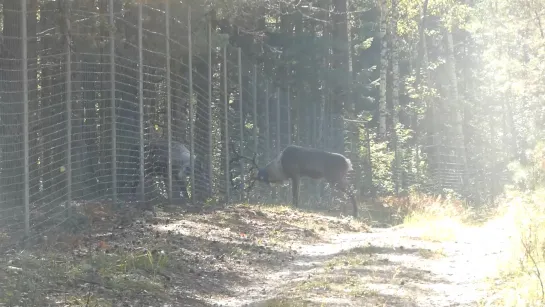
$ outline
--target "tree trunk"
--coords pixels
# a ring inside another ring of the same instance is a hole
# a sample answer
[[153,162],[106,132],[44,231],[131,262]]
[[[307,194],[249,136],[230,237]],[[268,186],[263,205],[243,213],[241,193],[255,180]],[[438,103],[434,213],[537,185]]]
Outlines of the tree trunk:
[[360,151],[361,142],[360,141],[360,123],[357,119],[357,114],[360,112],[356,106],[358,102],[358,97],[356,93],[356,86],[355,82],[356,78],[356,69],[361,70],[361,68],[357,67],[355,59],[357,55],[354,42],[356,34],[353,28],[349,26],[349,57],[350,83],[351,87],[350,90],[351,94],[348,100],[350,104],[347,108],[348,112],[347,117],[351,120],[348,131],[350,139],[350,158],[352,161],[354,169],[354,175],[356,182],[354,181],[355,189],[361,189],[365,184],[364,179],[364,174],[362,171],[362,167]]
[[[422,81],[421,67],[424,66],[426,77],[428,73],[427,54],[427,50],[425,32],[427,12],[428,0],[424,0],[423,7],[422,5],[421,21],[419,25],[419,37],[418,52],[416,61],[415,80],[413,86],[416,91],[420,93],[419,97],[422,97],[422,93],[418,90],[422,85],[421,79]],[[415,178],[417,182],[420,180],[421,173],[420,168],[420,142],[419,114],[417,101],[415,100],[411,117],[411,125],[413,132],[413,139],[412,141],[414,150],[415,168]],[[429,103],[425,103],[426,108],[430,108]],[[424,102],[427,100],[424,97]]]
[[387,91],[387,80],[388,58],[388,46],[386,36],[387,32],[388,20],[388,13],[387,0],[381,0],[380,5],[381,12],[380,21],[380,38],[381,42],[380,65],[380,81],[379,104],[378,108],[379,110],[379,115],[377,139],[383,141],[386,133],[387,105],[386,95]]
[[[332,149],[338,152],[344,152],[344,135],[343,110],[346,104],[349,100],[349,89],[346,85],[350,84],[349,59],[349,45],[347,15],[347,0],[333,0],[333,9],[332,20],[333,24],[332,31],[332,68],[336,76],[333,88],[332,114],[334,118],[332,123],[334,143]],[[353,109],[348,106],[348,109]]]
[[392,80],[393,85],[392,90],[392,129],[391,127],[393,145],[395,156],[394,160],[393,180],[396,194],[399,193],[400,185],[401,164],[402,156],[402,151],[399,147],[399,139],[397,133],[397,125],[399,121],[399,80],[399,59],[397,35],[397,16],[396,12],[397,8],[397,0],[392,0],[392,6],[391,10],[392,14],[390,22],[391,22],[391,37],[390,35],[392,52],[392,69],[393,73]]
[[447,29],[446,32],[447,48],[447,61],[450,83],[449,90],[450,88],[450,99],[451,109],[454,113],[455,140],[457,155],[460,160],[459,162],[462,167],[462,189],[465,194],[467,190],[468,179],[467,174],[467,162],[462,117],[463,107],[459,98],[458,84],[456,70],[456,62],[454,54],[454,47],[452,31]]

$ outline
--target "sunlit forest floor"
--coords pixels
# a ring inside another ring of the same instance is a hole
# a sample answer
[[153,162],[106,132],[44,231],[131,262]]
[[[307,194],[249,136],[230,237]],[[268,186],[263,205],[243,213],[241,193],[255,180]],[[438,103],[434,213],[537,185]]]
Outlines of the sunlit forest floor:
[[294,260],[279,270],[273,270],[265,277],[255,275],[255,283],[250,287],[236,287],[239,296],[213,300],[224,306],[311,306],[478,306],[486,301],[489,289],[488,278],[494,276],[507,236],[502,224],[495,220],[479,225],[444,225],[449,221],[442,221],[442,225],[409,224],[392,228],[374,228],[367,232],[321,233],[320,243],[297,245]]
[[398,226],[390,228],[371,228],[356,220],[296,210],[283,206],[234,205],[222,210],[204,213],[160,212],[158,217],[136,217],[128,220],[126,209],[123,218],[104,205],[87,204],[93,208],[85,211],[92,217],[92,232],[75,235],[59,234],[54,241],[50,238],[32,249],[5,254],[0,277],[0,306],[475,306],[487,297],[487,279],[494,272],[507,236],[503,224],[493,220],[477,225],[466,225],[449,220],[424,222],[415,217]]

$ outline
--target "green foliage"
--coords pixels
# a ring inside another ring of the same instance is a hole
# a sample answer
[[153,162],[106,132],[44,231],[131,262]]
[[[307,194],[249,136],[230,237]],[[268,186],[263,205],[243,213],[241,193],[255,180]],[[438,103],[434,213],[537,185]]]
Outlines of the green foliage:
[[526,163],[524,164],[519,161],[514,161],[509,164],[509,168],[513,175],[513,181],[520,190],[533,190],[545,184],[545,142],[539,142],[532,151],[526,151]]
[[[188,2],[171,2],[169,14],[173,17],[171,39],[179,44],[171,44],[172,74],[185,80],[172,80],[176,114],[175,125],[182,127],[188,115],[186,84],[188,51],[186,47],[188,13],[191,8],[192,47],[194,68],[194,94],[191,102],[196,110],[207,110],[208,21],[216,27],[212,30],[213,123],[196,122],[208,127],[199,127],[198,143],[212,131],[213,145],[224,142],[222,59],[221,48],[228,45],[227,85],[229,97],[238,97],[238,76],[235,47],[241,47],[243,55],[244,114],[239,114],[238,100],[229,99],[229,117],[245,119],[245,146],[252,146],[254,140],[248,139],[255,127],[260,130],[259,148],[263,148],[263,123],[255,125],[249,120],[252,100],[245,97],[251,92],[251,65],[258,64],[259,117],[263,121],[262,92],[267,80],[271,90],[280,87],[284,92],[289,84],[293,94],[292,107],[292,140],[298,139],[301,145],[331,149],[342,117],[350,117],[366,123],[359,131],[358,165],[365,165],[373,174],[362,174],[358,187],[365,186],[369,177],[379,193],[393,193],[397,184],[392,177],[393,167],[399,166],[405,182],[400,190],[428,186],[439,180],[431,175],[458,176],[459,152],[466,152],[471,177],[466,184],[487,181],[480,187],[504,184],[495,175],[506,169],[507,163],[521,158],[544,136],[545,126],[544,84],[542,64],[545,60],[543,30],[536,12],[541,12],[544,5],[538,1],[481,0],[473,4],[455,0],[430,0],[427,7],[424,51],[420,35],[424,0],[414,0],[387,1],[387,11],[381,12],[377,1],[364,0],[350,1],[346,14],[349,26],[345,29],[334,22],[335,15],[331,10],[336,3],[330,0],[307,2],[240,0],[215,0],[203,2],[192,0]],[[137,29],[128,25],[137,23],[137,2],[124,1],[121,22],[109,26],[103,6],[97,7],[93,1],[82,1],[73,6],[74,12],[89,12],[99,17],[74,22],[77,70],[88,70],[84,76],[76,76],[75,80],[86,80],[73,98],[78,104],[74,116],[90,127],[94,149],[107,148],[109,119],[104,111],[109,106],[98,101],[108,101],[107,82],[102,66],[108,58],[109,31],[115,30],[116,46],[119,58],[137,59]],[[163,72],[165,36],[165,22],[160,12],[163,4],[147,4],[143,14],[145,82],[146,101],[153,101],[148,123],[165,128],[166,80]],[[64,52],[49,35],[36,41],[39,46],[29,57],[39,59],[36,82],[29,91],[37,95],[30,111],[44,110],[53,105],[50,80],[64,74],[62,69],[50,54]],[[119,107],[136,113],[138,80],[135,63],[119,63]],[[367,135],[375,135],[379,125],[380,79],[381,68],[386,74],[386,118],[388,134],[380,141],[367,140]],[[378,37],[380,17],[396,18],[397,28],[387,30],[385,55],[389,63],[383,68],[380,63],[382,43]],[[221,182],[225,169],[223,148],[214,148],[213,167],[215,186],[225,189]],[[40,27],[57,29],[51,3],[39,2]],[[514,161],[515,181],[531,189],[536,178],[523,162],[518,168]],[[453,34],[456,83],[452,81],[447,58],[446,29]],[[119,151],[131,152],[127,145],[140,132],[135,129],[119,132]],[[46,147],[38,159],[30,162],[33,167],[59,153]],[[87,159],[100,162],[101,172],[108,172],[102,153]],[[464,148],[449,148],[460,139],[458,125],[463,126]],[[397,47],[399,77],[393,73],[393,46]],[[393,78],[400,83],[399,101],[393,102]],[[270,126],[284,125],[284,120],[270,115]],[[443,193],[443,188],[461,189],[453,184],[445,184],[430,192]],[[45,131],[43,144],[53,144],[52,131]],[[48,117],[48,113],[39,111],[32,120],[38,122]],[[227,127],[237,132],[237,120],[228,123]],[[31,130],[31,139],[41,139],[41,133]],[[458,91],[458,101],[453,102],[453,87]],[[133,118],[121,110],[118,118]],[[206,156],[202,145],[196,156]],[[455,115],[462,109],[461,124]],[[395,161],[394,149],[401,161]],[[338,108],[342,114],[331,115]],[[430,148],[440,148],[432,154]],[[42,181],[53,181],[45,176]],[[235,141],[236,133],[229,135]]]
[[543,230],[545,226],[545,208],[543,204],[545,200],[545,190],[540,188],[534,191],[524,192],[513,190],[508,191],[506,200],[501,208],[502,218],[501,222],[509,237],[502,247],[505,252],[506,257],[499,263],[497,275],[494,279],[494,285],[490,287],[497,294],[488,303],[496,306],[543,306],[545,302],[545,280],[543,274],[545,267],[545,255],[543,247],[545,243],[545,236]]
[[373,170],[373,181],[378,192],[382,194],[391,194],[394,189],[394,183],[392,179],[390,166],[394,159],[394,152],[387,150],[388,142],[377,142],[371,141],[371,158]]
[[407,37],[416,42],[418,39],[419,22],[421,15],[422,1],[406,0],[401,0],[398,4],[397,10],[400,17],[401,17],[397,22],[397,34],[402,37]]
[[369,37],[360,43],[356,44],[355,44],[354,48],[358,49],[359,50],[365,50],[371,47],[372,42],[373,44],[374,37]]

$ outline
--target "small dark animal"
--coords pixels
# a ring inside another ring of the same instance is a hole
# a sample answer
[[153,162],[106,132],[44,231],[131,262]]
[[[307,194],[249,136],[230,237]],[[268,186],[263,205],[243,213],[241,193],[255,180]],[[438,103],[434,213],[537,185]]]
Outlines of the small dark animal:
[[293,203],[296,208],[298,205],[300,178],[305,177],[316,179],[324,178],[331,186],[343,192],[349,196],[353,205],[353,216],[357,218],[358,210],[356,200],[353,191],[349,190],[349,185],[346,177],[349,171],[353,170],[352,165],[350,160],[341,154],[328,152],[321,150],[293,145],[289,145],[273,160],[266,167],[258,169],[257,180],[267,183],[280,183],[290,179],[292,180]]

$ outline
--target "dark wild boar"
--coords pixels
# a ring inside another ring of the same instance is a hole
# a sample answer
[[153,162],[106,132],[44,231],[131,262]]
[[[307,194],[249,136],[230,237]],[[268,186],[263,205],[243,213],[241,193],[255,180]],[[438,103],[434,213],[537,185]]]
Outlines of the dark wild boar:
[[267,183],[281,183],[290,179],[292,183],[293,201],[294,206],[298,207],[300,177],[308,177],[314,179],[320,179],[324,178],[331,186],[343,192],[349,196],[353,205],[353,216],[358,217],[358,210],[356,200],[353,191],[350,190],[347,175],[349,171],[353,170],[351,161],[343,155],[312,148],[308,148],[294,145],[289,145],[273,160],[266,167],[258,169],[257,180]]
[[[172,141],[171,151],[172,165],[173,191],[173,197],[176,198],[180,197],[180,190],[183,198],[187,199],[189,196],[187,192],[187,178],[190,174],[191,168],[190,152],[184,144],[176,141]],[[145,151],[145,169],[146,177],[153,176],[162,176],[166,181],[168,177],[168,144],[167,140],[161,139],[153,140],[145,144],[144,153]],[[136,188],[139,184],[138,178],[132,188]],[[195,155],[193,155],[193,160],[195,160]]]

